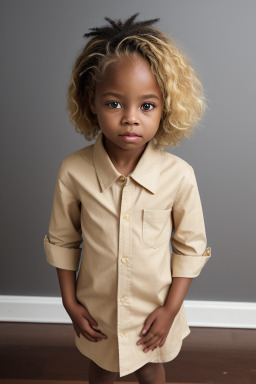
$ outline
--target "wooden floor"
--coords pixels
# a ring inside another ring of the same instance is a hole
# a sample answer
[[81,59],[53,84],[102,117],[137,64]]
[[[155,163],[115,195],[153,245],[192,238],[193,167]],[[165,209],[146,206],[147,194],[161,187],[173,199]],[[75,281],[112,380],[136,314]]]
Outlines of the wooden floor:
[[[62,381],[56,380],[24,380],[0,379],[0,384],[88,384],[88,381],[66,381],[60,380]],[[168,384],[201,384],[199,383],[165,383]],[[123,382],[123,384],[137,384],[134,382]]]
[[[72,325],[56,324],[12,323],[0,323],[0,384],[85,384],[87,380],[88,360],[75,348],[73,329]],[[235,329],[203,328],[191,327],[191,333],[183,342],[182,350],[176,358],[170,362],[164,364],[166,375],[166,383],[181,384],[256,384],[256,331],[247,329]],[[135,374],[131,374],[118,379],[117,382],[130,383],[137,383]]]
[[[88,381],[76,381],[50,380],[20,380],[4,379],[0,379],[0,384],[88,384]],[[168,384],[201,384],[199,383],[175,383],[171,382],[173,383],[165,383]],[[123,384],[137,384],[134,382],[123,382]]]
[[[0,379],[0,384],[88,384],[88,381],[76,381],[50,380],[24,380]],[[165,383],[168,384],[201,384],[199,383]],[[123,382],[123,384],[137,384],[134,382]]]

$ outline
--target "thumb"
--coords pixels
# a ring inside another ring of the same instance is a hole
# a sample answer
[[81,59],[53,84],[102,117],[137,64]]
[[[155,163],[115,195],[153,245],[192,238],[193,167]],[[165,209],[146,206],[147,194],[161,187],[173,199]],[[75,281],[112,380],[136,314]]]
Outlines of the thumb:
[[141,334],[144,335],[147,333],[155,319],[154,315],[152,314],[150,314],[144,323],[144,324]]

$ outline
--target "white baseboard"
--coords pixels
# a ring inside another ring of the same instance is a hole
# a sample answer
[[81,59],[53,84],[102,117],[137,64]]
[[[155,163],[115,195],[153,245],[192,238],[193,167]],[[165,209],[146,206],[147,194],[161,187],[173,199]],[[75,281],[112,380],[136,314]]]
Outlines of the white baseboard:
[[[189,326],[208,327],[233,328],[245,328],[256,329],[256,303],[212,301],[203,301],[185,300],[184,303]],[[64,308],[60,297],[47,297],[25,296],[10,296],[4,295],[0,297],[0,321],[5,322],[61,323],[66,323],[70,325],[71,321]]]
[[256,303],[250,302],[236,302],[214,301],[203,301],[185,300],[184,303],[188,320],[189,326],[208,327],[233,328],[245,328],[256,329]]

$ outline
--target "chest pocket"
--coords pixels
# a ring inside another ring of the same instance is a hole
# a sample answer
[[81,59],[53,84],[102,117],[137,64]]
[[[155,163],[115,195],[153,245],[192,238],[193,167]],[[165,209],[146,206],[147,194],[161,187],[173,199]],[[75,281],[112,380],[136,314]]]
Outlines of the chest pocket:
[[165,242],[170,241],[171,235],[171,209],[165,210],[145,210],[144,208],[143,215],[143,240],[146,245],[153,248],[157,248],[164,244]]

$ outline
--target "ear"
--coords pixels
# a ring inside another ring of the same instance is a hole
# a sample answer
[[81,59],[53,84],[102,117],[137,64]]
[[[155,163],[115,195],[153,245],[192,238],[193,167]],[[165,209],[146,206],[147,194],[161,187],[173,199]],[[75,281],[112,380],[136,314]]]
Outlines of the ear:
[[86,89],[86,93],[87,91],[89,105],[92,112],[92,113],[96,115],[95,102],[94,92],[87,86]]

